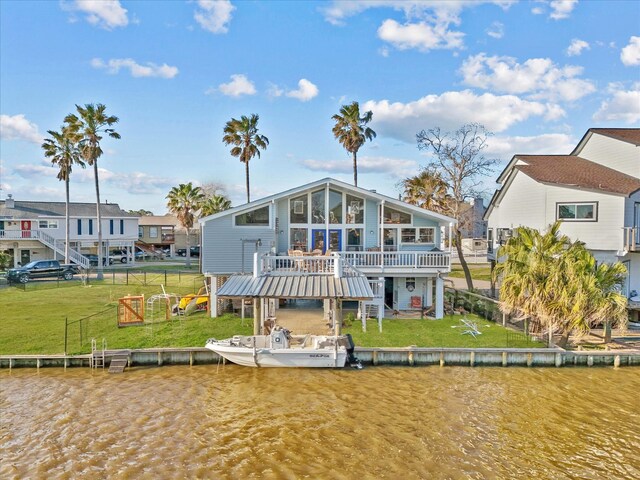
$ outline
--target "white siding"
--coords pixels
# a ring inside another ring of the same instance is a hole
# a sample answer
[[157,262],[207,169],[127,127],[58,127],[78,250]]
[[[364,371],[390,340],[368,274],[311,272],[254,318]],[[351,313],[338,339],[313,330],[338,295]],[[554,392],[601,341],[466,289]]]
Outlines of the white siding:
[[[549,223],[545,214],[545,191],[544,186],[518,171],[512,181],[503,187],[507,189],[498,206],[494,207],[488,220],[488,227],[493,229],[500,228],[515,228],[521,226],[525,226],[538,229],[544,229]],[[494,241],[496,233],[494,229]]]
[[585,144],[582,150],[577,154],[581,157],[635,177],[640,177],[640,148],[632,144],[594,133]]
[[546,210],[547,214],[546,225],[550,224],[556,221],[556,203],[561,202],[598,202],[597,221],[564,222],[561,227],[561,232],[569,236],[571,240],[579,240],[585,243],[590,250],[621,250],[623,246],[623,240],[622,229],[624,221],[624,197],[553,186],[546,186],[540,185],[541,189],[546,189]]

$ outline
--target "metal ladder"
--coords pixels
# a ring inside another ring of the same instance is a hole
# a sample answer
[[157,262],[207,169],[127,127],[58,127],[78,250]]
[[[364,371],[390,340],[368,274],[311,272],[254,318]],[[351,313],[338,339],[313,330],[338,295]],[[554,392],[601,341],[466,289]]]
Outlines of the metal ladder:
[[97,342],[95,338],[92,338],[91,343],[92,356],[91,357],[91,368],[105,368],[105,352],[107,349],[107,342],[105,338],[102,339],[102,350],[100,351],[97,350]]

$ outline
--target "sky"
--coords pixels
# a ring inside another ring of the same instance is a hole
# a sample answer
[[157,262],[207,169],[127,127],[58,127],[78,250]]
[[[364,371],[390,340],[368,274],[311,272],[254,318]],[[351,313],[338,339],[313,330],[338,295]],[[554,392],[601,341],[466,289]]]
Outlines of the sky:
[[[495,174],[482,181],[489,197],[499,171],[514,154],[568,154],[591,127],[638,127],[640,123],[640,1],[565,0],[518,2],[509,0],[485,1],[254,1],[0,0],[0,200],[11,194],[18,200],[64,201],[64,186],[40,147],[49,130],[59,130],[66,115],[75,111],[75,105],[101,103],[120,120],[115,127],[122,139],[103,139],[104,155],[99,159],[101,199],[131,210],[143,209],[164,215],[168,190],[180,183],[218,184],[236,205],[246,202],[244,167],[222,142],[224,125],[229,119],[258,113],[260,133],[268,137],[269,147],[250,162],[252,200],[326,177],[353,183],[351,157],[332,136],[333,116],[344,105],[358,100],[362,111],[373,111],[371,126],[378,136],[358,151],[359,186],[397,197],[401,179],[417,174],[430,158],[416,147],[416,132],[434,127],[453,132],[466,123],[478,122],[492,133],[485,155],[499,160]],[[75,168],[71,176],[71,202],[95,202],[93,170]]]

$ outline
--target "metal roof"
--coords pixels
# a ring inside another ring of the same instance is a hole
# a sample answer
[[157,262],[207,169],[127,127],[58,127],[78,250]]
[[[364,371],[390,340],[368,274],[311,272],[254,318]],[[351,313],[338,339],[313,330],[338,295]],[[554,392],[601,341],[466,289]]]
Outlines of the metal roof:
[[217,296],[228,298],[251,297],[278,298],[314,299],[331,298],[339,298],[353,300],[369,300],[374,296],[368,280],[364,275],[337,278],[329,275],[286,275],[254,277],[250,275],[232,275],[218,291]]

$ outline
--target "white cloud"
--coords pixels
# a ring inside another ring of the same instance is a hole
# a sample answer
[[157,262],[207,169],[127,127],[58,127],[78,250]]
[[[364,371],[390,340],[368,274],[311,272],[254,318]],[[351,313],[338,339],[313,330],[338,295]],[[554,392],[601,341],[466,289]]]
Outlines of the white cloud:
[[[395,177],[402,177],[414,174],[418,169],[418,164],[415,160],[385,157],[377,157],[363,156],[358,158],[358,169],[359,173],[382,173],[389,174]],[[299,163],[311,170],[324,172],[349,174],[353,172],[353,165],[351,155],[341,160],[324,160],[306,159]]]
[[535,15],[540,15],[544,13],[544,9],[540,7],[534,7],[531,9],[531,13]]
[[602,102],[599,109],[593,116],[593,120],[605,122],[609,121],[614,122],[623,122],[631,124],[640,121],[640,82],[633,85],[632,90],[625,90],[619,85],[613,84],[609,86],[610,98]]
[[287,97],[295,98],[303,102],[309,101],[310,100],[318,95],[319,91],[317,86],[308,80],[303,78],[298,83],[298,89],[288,91],[286,94]]
[[493,38],[498,39],[502,38],[504,35],[504,25],[500,22],[496,21],[492,23],[492,24],[486,31],[487,35]]
[[406,20],[404,25],[393,19],[386,19],[378,29],[378,37],[390,43],[401,50],[415,48],[424,51],[435,49],[452,49],[463,48],[463,42],[464,32],[450,30],[450,25],[461,25],[460,13],[463,9],[475,7],[484,3],[491,3],[506,9],[515,2],[511,0],[464,0],[432,1],[428,2],[421,0],[342,0],[332,2],[328,7],[322,8],[326,20],[335,25],[342,25],[347,18],[373,8],[385,8],[403,12]]
[[631,36],[628,45],[622,48],[620,56],[622,63],[627,66],[631,66],[640,65],[640,36]]
[[556,105],[524,100],[514,95],[499,96],[488,93],[478,95],[468,90],[446,92],[440,95],[428,95],[412,102],[404,103],[398,102],[392,103],[387,100],[365,102],[362,106],[363,111],[371,110],[373,114],[372,128],[380,135],[385,135],[411,143],[415,143],[415,134],[422,129],[438,126],[447,130],[456,129],[465,123],[476,122],[484,125],[489,131],[500,132],[533,116],[540,116],[552,121],[564,116],[564,111]]
[[232,16],[232,12],[237,8],[228,0],[197,0],[198,8],[193,16],[197,22],[203,29],[216,34],[228,33],[228,24],[231,20]]
[[127,14],[127,10],[122,7],[119,0],[76,0],[71,3],[61,3],[63,9],[72,12],[78,12],[86,14],[86,20],[91,24],[105,29],[110,30],[116,27],[123,27],[127,26],[129,22]]
[[[219,91],[226,96],[239,97],[243,95],[253,95],[257,92],[254,85],[244,74],[235,74],[231,76],[231,82],[220,84],[217,89]],[[210,93],[214,90],[209,90],[208,93]]]
[[7,140],[23,140],[34,143],[39,144],[43,143],[43,136],[39,133],[37,125],[27,120],[23,114],[11,116],[3,114],[4,115],[0,115],[0,139]]
[[451,0],[426,2],[422,0],[336,0],[330,3],[328,7],[322,8],[326,21],[335,25],[343,25],[346,18],[353,16],[372,8],[386,8],[404,12],[406,18],[435,17],[440,20],[458,24],[460,12],[465,8],[488,3],[497,5],[506,10],[516,0]]
[[431,25],[425,22],[399,24],[396,20],[386,19],[378,29],[378,35],[380,39],[390,43],[400,50],[410,49],[414,48],[424,52],[434,49],[447,49],[462,48],[464,33],[457,31],[452,31],[447,29],[448,24],[442,23]]
[[552,133],[533,136],[493,136],[488,139],[487,144],[487,153],[493,156],[504,158],[509,158],[516,154],[567,154],[572,151],[575,146],[576,142],[570,135],[558,133]]
[[277,85],[275,84],[270,84],[267,91],[267,95],[270,97],[274,98],[282,96],[284,94],[284,90]]
[[528,94],[535,99],[542,99],[572,101],[576,100],[595,91],[595,87],[592,81],[575,78],[583,72],[582,66],[570,66],[558,67],[549,58],[536,58],[530,59],[521,64],[511,57],[487,56],[482,53],[466,59],[460,69],[465,85],[496,91],[501,93],[520,94]]
[[552,10],[551,14],[549,15],[551,19],[558,20],[568,18],[573,10],[576,6],[579,0],[552,0],[549,4]]
[[586,50],[590,49],[589,43],[583,40],[577,39],[572,39],[571,45],[567,48],[566,53],[569,56],[577,56],[581,55],[582,51],[586,49]]
[[135,60],[129,58],[125,59],[110,59],[107,63],[98,57],[91,60],[91,66],[98,69],[104,69],[111,74],[116,74],[122,69],[128,69],[133,77],[147,77],[174,78],[179,72],[177,67],[166,65],[168,64],[157,65],[148,61],[145,65],[138,64]]

